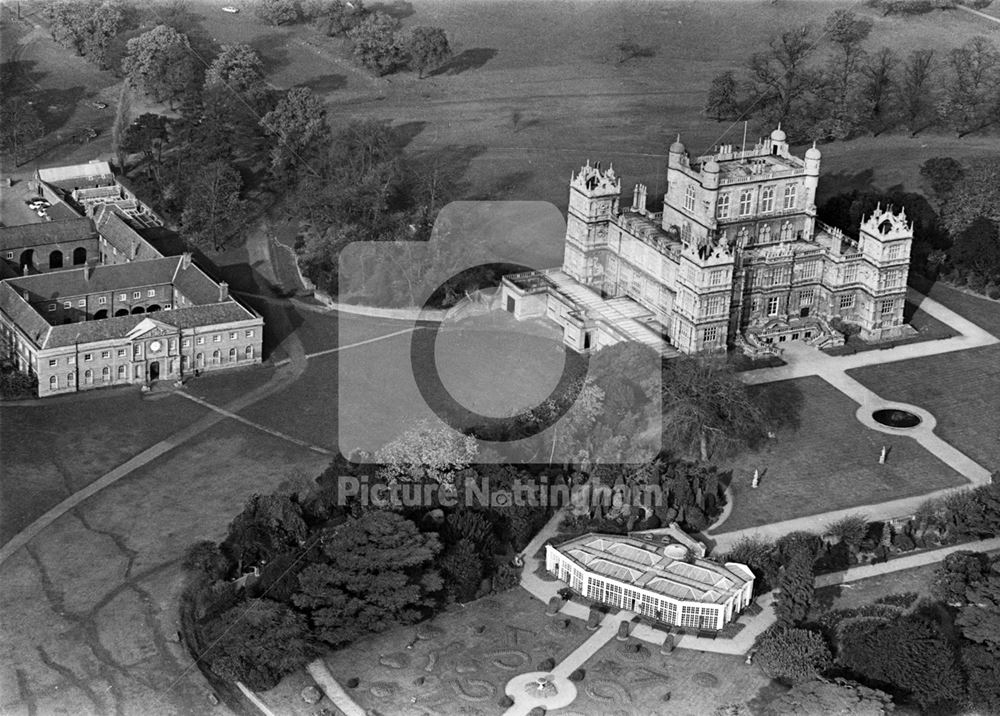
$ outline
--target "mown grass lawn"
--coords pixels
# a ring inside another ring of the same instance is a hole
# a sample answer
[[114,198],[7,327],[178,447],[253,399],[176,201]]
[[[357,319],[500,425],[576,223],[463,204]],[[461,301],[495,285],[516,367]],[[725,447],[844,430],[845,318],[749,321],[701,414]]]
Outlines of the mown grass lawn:
[[[884,434],[864,427],[855,418],[857,404],[818,377],[808,377],[789,382],[799,392],[800,404],[797,424],[780,428],[775,439],[723,462],[721,467],[734,471],[731,484],[734,506],[731,516],[717,529],[720,533],[799,517],[927,493],[941,488],[965,484],[965,478],[933,456],[911,438]],[[890,447],[890,459],[884,464],[878,464],[882,445]],[[755,468],[762,473],[758,489],[750,487]],[[881,387],[872,385],[882,395]]]
[[56,398],[42,404],[22,405],[11,403],[0,406],[0,442],[3,452],[0,468],[0,541],[4,542],[56,504],[124,462],[205,414],[207,410],[177,396],[146,398],[134,387],[93,393],[73,398]]
[[937,419],[936,434],[991,471],[1000,470],[1000,354],[1000,345],[992,345],[969,350],[850,370],[849,375],[887,399],[914,404],[929,410]]

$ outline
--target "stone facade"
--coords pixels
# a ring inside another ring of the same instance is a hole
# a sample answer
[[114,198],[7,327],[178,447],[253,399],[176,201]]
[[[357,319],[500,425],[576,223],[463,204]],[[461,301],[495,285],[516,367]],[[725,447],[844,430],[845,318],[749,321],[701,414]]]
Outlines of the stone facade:
[[[684,353],[721,350],[737,344],[751,352],[769,352],[787,340],[805,340],[822,347],[844,341],[827,323],[833,317],[859,325],[862,338],[878,342],[904,333],[903,310],[913,228],[904,215],[880,207],[862,222],[858,241],[817,220],[815,202],[821,155],[814,145],[801,159],[791,154],[781,128],[746,151],[723,145],[713,154],[691,159],[679,140],[669,147],[666,191],[660,212],[647,209],[646,187],[636,184],[630,208],[620,206],[621,181],[612,168],[587,165],[571,177],[564,260],[561,271],[536,274],[543,287],[525,291],[527,276],[504,281],[505,306],[517,313],[518,301],[571,303],[576,321],[561,321],[568,346],[594,348],[617,339],[607,324],[624,314]],[[638,308],[619,303],[615,311],[601,310],[567,288],[564,277],[589,290],[604,303],[626,298]]]

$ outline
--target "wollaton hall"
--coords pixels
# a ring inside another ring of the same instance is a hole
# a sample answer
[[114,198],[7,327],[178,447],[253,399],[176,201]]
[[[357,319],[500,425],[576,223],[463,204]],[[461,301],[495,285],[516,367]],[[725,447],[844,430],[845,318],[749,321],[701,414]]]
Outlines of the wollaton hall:
[[630,207],[621,206],[621,180],[612,168],[587,165],[571,176],[563,266],[555,269],[505,276],[501,301],[518,318],[546,316],[562,325],[565,344],[582,352],[628,339],[657,347],[666,354],[721,350],[733,345],[755,355],[780,352],[780,343],[799,339],[820,347],[843,343],[843,334],[828,323],[834,317],[859,326],[861,338],[874,342],[897,337],[913,329],[904,325],[903,313],[913,225],[889,207],[881,207],[862,221],[857,240],[817,220],[815,202],[822,153],[814,146],[800,158],[791,154],[784,132],[780,128],[748,150],[723,145],[711,154],[692,159],[679,139],[669,147],[666,191],[660,213],[647,209],[646,186],[636,184]]

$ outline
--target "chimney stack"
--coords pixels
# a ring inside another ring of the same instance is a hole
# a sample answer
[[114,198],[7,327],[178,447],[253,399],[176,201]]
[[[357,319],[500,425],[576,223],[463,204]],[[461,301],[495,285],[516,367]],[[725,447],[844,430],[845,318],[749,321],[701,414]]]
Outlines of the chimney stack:
[[188,268],[191,264],[192,260],[192,256],[190,252],[183,252],[181,256],[180,269],[183,270]]
[[229,296],[228,282],[220,282],[218,286],[219,286],[219,302],[223,302],[227,300]]
[[93,268],[92,264],[88,263],[83,266],[83,274],[85,281],[89,281],[91,277]]

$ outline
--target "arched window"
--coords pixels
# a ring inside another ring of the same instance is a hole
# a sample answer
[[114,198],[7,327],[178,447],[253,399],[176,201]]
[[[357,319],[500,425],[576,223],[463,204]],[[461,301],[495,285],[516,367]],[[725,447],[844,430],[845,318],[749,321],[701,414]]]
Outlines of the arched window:
[[237,362],[238,358],[238,354],[237,349],[234,347],[229,350],[229,362]]
[[58,377],[54,375],[49,377],[49,390],[58,390]]
[[20,254],[19,263],[19,272],[23,274],[26,269],[34,269],[34,249],[26,249]]
[[120,364],[117,371],[119,380],[125,380],[127,377],[127,366],[124,364]]
[[81,265],[86,263],[87,257],[87,251],[85,247],[79,247],[73,250],[73,265]]
[[742,247],[748,245],[750,236],[748,228],[744,226],[745,227],[741,227],[737,233],[736,239],[738,246]]
[[252,346],[246,346],[245,351],[245,357],[248,359],[253,359],[254,357],[254,347]]
[[218,365],[221,361],[221,354],[219,350],[214,350],[212,356],[212,361],[213,365]]
[[62,268],[64,260],[62,252],[59,250],[53,250],[49,256],[49,269],[55,269]]
[[791,223],[786,221],[782,225],[780,233],[780,237],[781,241],[790,241],[792,237],[792,228]]
[[93,383],[93,372],[90,368],[85,371],[85,384],[89,385]]
[[102,382],[109,382],[111,379],[111,370],[109,366],[104,366],[102,369]]
[[196,354],[196,367],[203,367],[205,363],[204,354],[200,352]]
[[684,206],[687,211],[695,211],[696,193],[693,185],[688,185],[686,189],[685,200]]
[[761,192],[761,211],[766,213],[772,211],[774,207],[774,200],[775,192],[773,187],[765,187]]
[[129,313],[128,309],[119,309],[115,311],[115,317],[127,316]]
[[75,374],[73,373],[68,373],[67,376],[67,384],[72,386],[75,382]]
[[770,242],[771,238],[771,227],[768,225],[764,225],[760,227],[759,234],[759,243],[766,243]]

